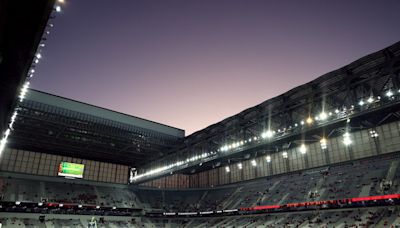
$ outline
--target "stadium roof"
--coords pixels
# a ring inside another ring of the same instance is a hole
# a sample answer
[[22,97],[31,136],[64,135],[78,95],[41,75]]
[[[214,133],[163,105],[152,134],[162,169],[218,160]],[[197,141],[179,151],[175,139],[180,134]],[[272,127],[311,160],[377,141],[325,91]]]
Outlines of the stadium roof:
[[25,79],[35,54],[37,48],[40,42],[48,20],[53,9],[54,0],[14,1],[16,0],[2,0],[0,3],[0,74],[1,78],[0,83],[0,132],[4,132],[16,103],[17,94]]
[[[302,142],[317,142],[324,136],[332,136],[342,133],[345,127],[357,129],[370,128],[386,122],[400,119],[400,101],[391,98],[393,93],[400,94],[400,41],[390,46],[361,58],[341,68],[323,75],[309,82],[243,111],[186,137],[184,144],[175,153],[139,168],[138,173],[153,173],[150,175],[145,175],[136,183],[172,173],[179,172],[192,173],[225,165],[232,161],[241,161],[268,153],[272,153],[299,146]],[[260,140],[267,129],[275,132],[272,140]],[[325,121],[317,121],[317,117],[323,112],[332,116]],[[308,119],[315,123],[310,125],[303,123]],[[373,105],[363,105],[371,98]],[[154,170],[162,170],[156,173],[151,172]],[[174,168],[165,168],[172,164]],[[351,117],[351,123],[346,121]],[[341,113],[349,113],[345,115]]]
[[34,90],[29,90],[25,99],[19,106],[17,120],[14,125],[14,130],[10,137],[9,144],[14,148],[45,152],[58,155],[69,156],[128,165],[133,166],[141,165],[148,161],[168,154],[184,137],[184,130],[106,109],[65,98]]

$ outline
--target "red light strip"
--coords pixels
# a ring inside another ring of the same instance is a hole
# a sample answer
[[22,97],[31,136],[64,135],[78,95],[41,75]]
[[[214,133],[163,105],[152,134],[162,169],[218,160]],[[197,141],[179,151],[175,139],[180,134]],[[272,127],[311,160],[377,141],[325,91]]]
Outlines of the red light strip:
[[391,195],[374,196],[363,197],[353,198],[352,197],[351,202],[368,201],[376,200],[391,199],[396,199],[400,198],[400,194],[389,194]]
[[372,201],[376,200],[395,199],[400,199],[400,194],[392,194],[388,195],[372,196],[364,197],[360,197],[347,199],[337,200],[312,201],[308,202],[292,203],[281,205],[268,205],[252,207],[245,208],[241,208],[238,210],[243,211],[264,210],[269,209],[274,209],[286,207],[296,207],[309,206],[327,204],[338,204],[338,202],[342,203],[351,202]]
[[279,205],[267,205],[265,206],[258,206],[251,208],[254,210],[259,210],[270,209],[274,209],[282,207]]

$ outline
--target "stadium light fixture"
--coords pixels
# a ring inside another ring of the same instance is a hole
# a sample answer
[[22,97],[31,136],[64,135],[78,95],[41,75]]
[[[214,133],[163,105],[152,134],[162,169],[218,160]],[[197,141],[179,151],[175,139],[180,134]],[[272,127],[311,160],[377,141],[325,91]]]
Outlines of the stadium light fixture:
[[306,154],[307,150],[306,146],[304,145],[306,144],[301,144],[300,148],[299,149],[300,153],[302,154]]
[[100,205],[99,207],[97,204],[96,209],[100,209]]
[[373,103],[374,102],[374,98],[372,96],[368,98],[367,101],[369,103]]
[[303,120],[299,123],[302,125],[306,124],[305,123]]
[[261,134],[262,139],[263,138],[264,139],[268,138],[272,138],[274,135],[274,131],[268,130],[264,132]]
[[9,129],[7,129],[4,134],[4,138],[8,138],[9,135],[11,130]]
[[22,203],[20,201],[16,201],[15,203],[16,205],[20,205]]
[[308,124],[312,124],[313,123],[313,119],[310,117],[309,116],[306,120],[307,125]]
[[237,165],[239,167],[237,168],[241,170],[243,168],[242,163],[238,163]]
[[282,153],[283,158],[288,158],[288,153],[286,151]]
[[370,133],[371,138],[378,138],[379,134],[374,130],[371,130]]
[[266,159],[267,163],[270,163],[271,161],[271,156],[269,155],[265,157],[267,158]]
[[64,206],[61,202],[61,204],[59,204],[59,207],[63,207]]
[[28,90],[30,83],[28,80],[27,82],[25,82],[22,88],[19,96],[20,100],[21,103],[25,97],[26,94]]
[[37,53],[36,56],[37,59],[41,59],[42,57],[41,53]]
[[351,141],[350,133],[346,132],[343,136],[343,141],[344,145],[348,146],[352,144],[352,139]]
[[327,149],[327,140],[324,138],[323,137],[320,141],[321,149],[323,150]]
[[251,164],[253,167],[257,166],[256,160],[254,158],[251,162]]
[[78,205],[78,208],[82,208],[83,206],[82,205]]
[[56,6],[55,9],[56,12],[61,12],[61,6]]
[[228,174],[230,171],[230,167],[228,166],[227,167],[226,165],[225,170]]
[[323,113],[322,111],[319,115],[319,119],[322,120],[322,121],[327,119],[328,118],[328,114],[327,113],[323,111]]
[[388,97],[392,97],[393,96],[393,92],[390,90],[389,89],[386,93],[387,98]]
[[360,106],[362,106],[366,103],[362,100],[360,100],[359,103]]
[[62,4],[66,2],[63,0],[57,0],[57,2]]
[[5,148],[6,143],[7,145],[7,140],[5,137],[1,139],[0,142],[0,155],[2,153]]

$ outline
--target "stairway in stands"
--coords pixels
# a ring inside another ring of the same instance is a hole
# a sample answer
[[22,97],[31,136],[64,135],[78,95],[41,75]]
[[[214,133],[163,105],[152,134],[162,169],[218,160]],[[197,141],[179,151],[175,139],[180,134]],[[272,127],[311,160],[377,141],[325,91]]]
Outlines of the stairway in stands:
[[242,198],[238,196],[240,195],[242,188],[243,190],[243,186],[242,186],[240,187],[239,187],[234,191],[230,197],[229,197],[223,202],[222,207],[224,209],[234,209],[236,205],[240,204],[241,201],[237,199],[242,199]]

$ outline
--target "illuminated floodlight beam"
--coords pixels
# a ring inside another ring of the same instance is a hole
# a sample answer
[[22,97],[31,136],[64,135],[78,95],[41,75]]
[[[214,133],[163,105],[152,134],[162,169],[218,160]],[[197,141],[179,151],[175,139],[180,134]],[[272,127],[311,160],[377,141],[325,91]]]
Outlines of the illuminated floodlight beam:
[[320,141],[321,149],[323,150],[327,149],[327,140],[324,138],[323,137]]
[[352,144],[352,141],[349,133],[347,131],[343,136],[343,141],[344,145],[348,146]]
[[268,130],[264,132],[261,134],[262,139],[263,138],[264,139],[268,138],[272,138],[274,136],[275,132],[270,130]]
[[379,134],[374,130],[371,130],[370,133],[371,138],[378,138]]
[[387,98],[388,97],[392,97],[393,96],[393,92],[390,90],[389,89],[386,93]]
[[288,158],[288,153],[286,151],[282,153],[283,158]]
[[21,89],[19,97],[20,98],[20,102],[22,102],[25,97],[26,94],[28,90],[30,83],[31,82],[25,82],[22,88]]
[[3,137],[0,141],[0,155],[2,153],[5,148],[5,146],[7,143],[7,138]]
[[251,164],[253,167],[257,166],[256,160],[254,158],[251,162]]
[[302,154],[306,154],[307,150],[306,146],[304,145],[306,144],[302,144],[299,149],[300,153]]
[[319,115],[319,119],[322,120],[326,120],[328,118],[328,114],[327,113],[323,111],[323,113],[322,111]]

